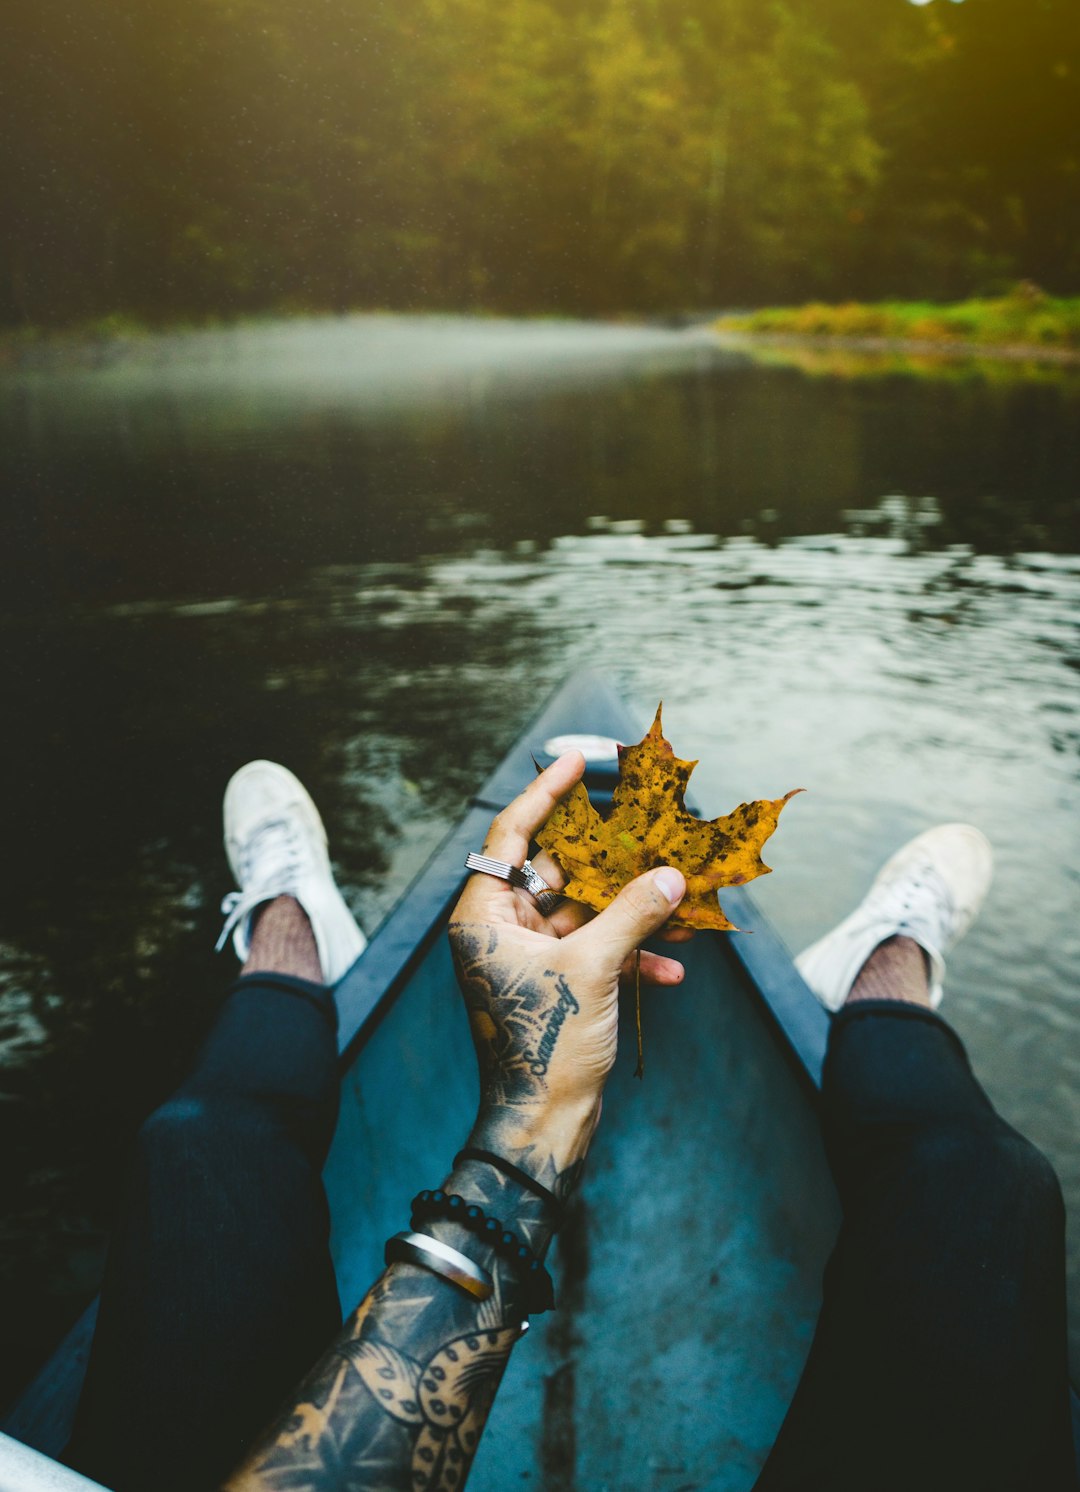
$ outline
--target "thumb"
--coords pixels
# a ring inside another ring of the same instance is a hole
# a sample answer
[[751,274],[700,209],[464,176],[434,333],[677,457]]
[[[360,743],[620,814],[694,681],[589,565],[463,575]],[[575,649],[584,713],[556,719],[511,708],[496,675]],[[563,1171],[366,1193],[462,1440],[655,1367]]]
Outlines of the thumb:
[[640,876],[623,888],[611,904],[568,938],[588,956],[600,959],[613,973],[617,973],[630,953],[668,920],[685,894],[686,884],[683,874],[673,867],[665,866]]

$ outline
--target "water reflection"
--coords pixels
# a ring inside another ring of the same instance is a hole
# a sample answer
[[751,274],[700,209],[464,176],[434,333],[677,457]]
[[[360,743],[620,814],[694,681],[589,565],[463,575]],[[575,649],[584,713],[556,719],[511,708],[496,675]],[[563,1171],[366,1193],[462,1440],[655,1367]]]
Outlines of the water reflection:
[[715,536],[753,532],[768,538],[836,531],[846,509],[861,509],[892,493],[935,499],[943,519],[936,538],[997,552],[1028,548],[1072,553],[1076,542],[1076,472],[1080,466],[1080,375],[1063,372],[1055,384],[933,384],[894,379],[867,385],[811,380],[787,369],[754,369],[698,333],[489,323],[456,334],[453,323],[374,318],[192,336],[150,343],[140,358],[101,370],[30,373],[4,380],[0,407],[0,483],[12,496],[14,565],[4,606],[42,610],[77,600],[197,597],[204,601],[286,585],[316,563],[403,559],[486,544],[502,547],[583,531],[590,515],[640,522],[653,532],[673,517]]
[[216,812],[228,772],[253,754],[285,759],[311,785],[333,828],[332,844],[351,903],[373,927],[539,699],[571,667],[608,672],[645,715],[662,698],[680,752],[701,757],[697,791],[710,808],[808,786],[787,816],[760,896],[794,947],[809,939],[857,898],[884,851],[936,819],[971,818],[994,840],[1000,868],[987,914],[951,964],[950,1007],[997,1102],[1052,1154],[1078,1215],[1079,936],[1072,913],[1080,871],[1079,383],[839,383],[745,365],[694,333],[415,322],[384,318],[153,343],[129,363],[9,377],[1,405],[0,462],[15,529],[2,615],[5,696],[19,711],[0,748],[12,888],[0,914],[0,1026],[9,1164],[6,1266],[16,1372],[93,1285],[124,1137],[183,1068],[220,993],[226,970],[210,956],[224,880]]

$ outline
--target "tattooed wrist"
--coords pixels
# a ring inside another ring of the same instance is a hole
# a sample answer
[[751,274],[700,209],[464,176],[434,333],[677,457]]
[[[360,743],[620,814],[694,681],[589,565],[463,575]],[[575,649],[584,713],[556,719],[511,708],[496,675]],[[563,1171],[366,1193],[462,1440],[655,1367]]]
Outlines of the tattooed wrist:
[[[504,1366],[518,1338],[530,1291],[518,1265],[461,1225],[440,1216],[423,1227],[485,1268],[493,1278],[492,1296],[479,1302],[446,1279],[415,1264],[395,1263],[386,1271],[301,1388],[293,1405],[264,1439],[228,1487],[237,1492],[344,1492],[346,1486],[392,1492],[461,1492]],[[559,950],[559,943],[513,927],[453,922],[450,931],[455,963],[479,1059],[481,1107],[469,1144],[498,1154],[546,1188],[562,1204],[574,1188],[599,1115],[600,1094],[614,1058],[617,1029],[617,990],[590,981],[589,973]],[[476,1204],[544,1259],[562,1210],[486,1161],[463,1160],[444,1179],[442,1188]],[[438,1178],[421,1177],[417,1185],[432,1185]]]
[[589,1099],[572,1103],[552,1103],[538,1108],[527,1120],[497,1104],[482,1105],[468,1142],[470,1146],[494,1152],[524,1171],[564,1202],[577,1183],[599,1115],[599,1100]]
[[[494,1287],[492,1297],[480,1303],[443,1278],[413,1264],[394,1264],[383,1275],[299,1393],[296,1403],[278,1422],[228,1485],[229,1492],[343,1492],[346,1487],[380,1488],[388,1492],[461,1492],[506,1361],[520,1336],[526,1287],[513,1264],[460,1225],[441,1218],[425,1223],[424,1230],[459,1249],[491,1273]],[[520,1235],[539,1258],[546,1253],[556,1221],[549,1203],[484,1162],[466,1160],[450,1171],[442,1186],[474,1202]],[[541,1180],[560,1196],[568,1192],[574,1178],[547,1170]]]
[[[543,1258],[560,1219],[560,1212],[549,1203],[483,1161],[464,1160],[457,1165],[443,1184],[443,1190],[461,1195],[468,1203],[480,1206],[487,1215],[499,1219],[505,1227],[518,1234],[539,1258]],[[446,1221],[447,1233],[438,1235],[450,1242],[450,1230],[465,1241],[462,1250],[475,1257],[478,1238],[460,1225]],[[565,1195],[572,1183],[552,1171],[548,1179],[555,1184],[549,1188],[557,1196]],[[509,1268],[501,1258],[493,1254],[492,1261],[495,1268]],[[477,1259],[488,1267],[488,1262]]]

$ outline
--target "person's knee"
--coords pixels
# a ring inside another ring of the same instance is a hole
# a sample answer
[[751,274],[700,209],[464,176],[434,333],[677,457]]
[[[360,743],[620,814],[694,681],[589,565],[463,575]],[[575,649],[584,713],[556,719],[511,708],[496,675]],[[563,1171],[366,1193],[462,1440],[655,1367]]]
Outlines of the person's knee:
[[158,1165],[164,1161],[183,1158],[210,1150],[221,1139],[222,1121],[217,1102],[203,1097],[174,1096],[156,1109],[144,1121],[137,1136],[137,1151],[141,1159]]
[[1028,1227],[1056,1231],[1064,1228],[1064,1204],[1059,1180],[1049,1160],[1033,1143],[1003,1123],[976,1125],[966,1123],[933,1127],[920,1141],[913,1156],[916,1172],[939,1194],[965,1198],[966,1204],[990,1212],[1000,1209],[1015,1217],[1025,1217]]
[[1047,1236],[1063,1236],[1065,1227],[1065,1204],[1059,1179],[1050,1161],[1038,1147],[1021,1135],[1007,1130],[998,1143],[1003,1152],[1001,1184],[1006,1187],[1014,1205],[1026,1214],[1030,1227]]

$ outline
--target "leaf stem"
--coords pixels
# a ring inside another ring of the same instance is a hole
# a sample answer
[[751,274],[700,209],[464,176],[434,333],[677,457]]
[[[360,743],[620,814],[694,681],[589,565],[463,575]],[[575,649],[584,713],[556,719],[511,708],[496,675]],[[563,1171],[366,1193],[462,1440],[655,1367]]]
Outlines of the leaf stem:
[[634,1076],[639,1079],[643,1078],[644,1072],[643,1039],[641,1005],[641,978],[640,974],[641,952],[638,948],[635,958],[635,998],[637,1053],[637,1064],[635,1069]]

